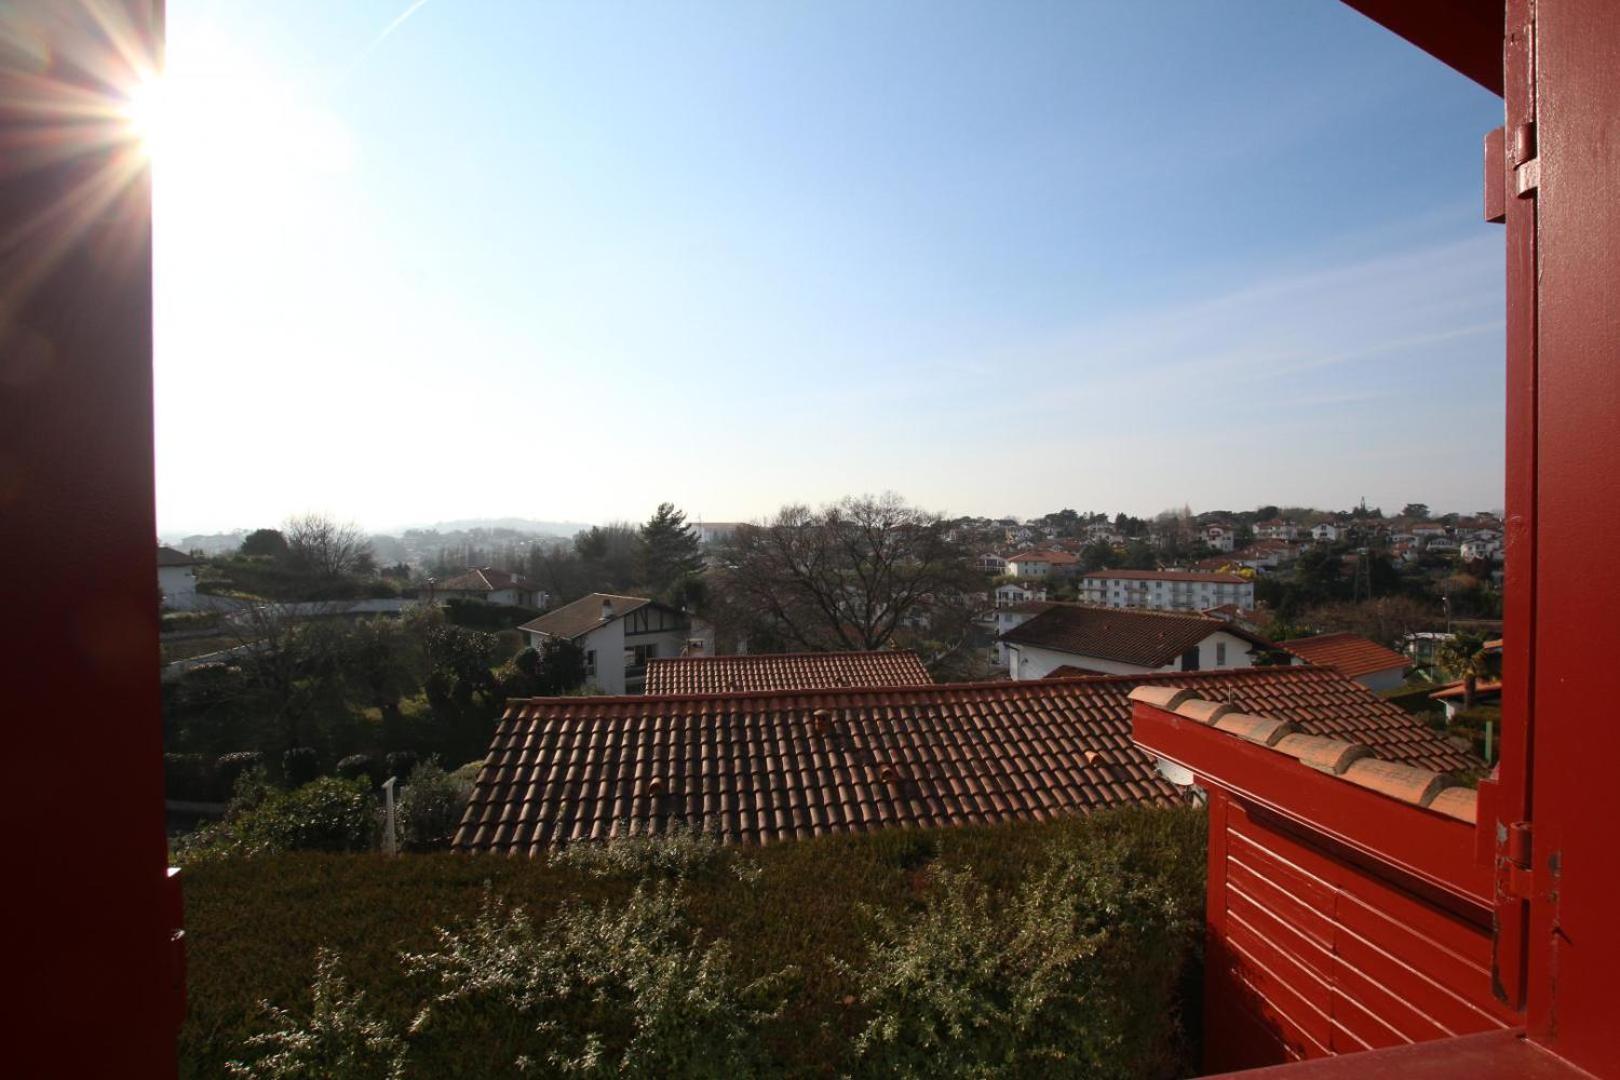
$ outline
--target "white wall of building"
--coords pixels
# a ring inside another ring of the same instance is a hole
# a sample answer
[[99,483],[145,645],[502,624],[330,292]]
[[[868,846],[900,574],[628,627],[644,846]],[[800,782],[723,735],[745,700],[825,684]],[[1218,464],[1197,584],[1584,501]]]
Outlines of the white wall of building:
[[[654,646],[658,658],[678,657],[692,635],[685,628],[627,635],[625,618],[616,618],[585,634],[576,641],[586,651],[588,671],[585,687],[613,695],[641,692],[645,674],[627,680],[627,670],[633,648]],[[528,644],[539,649],[546,635],[527,631]]]
[[[1017,680],[1044,678],[1059,666],[1070,665],[1108,674],[1146,674],[1154,672],[1173,672],[1182,670],[1180,656],[1165,666],[1155,669],[1098,657],[1085,656],[1024,644],[1006,644],[1007,662],[1011,678]],[[1216,631],[1199,644],[1199,670],[1204,671],[1251,667],[1253,662],[1250,642],[1224,631]]]
[[1080,598],[1087,603],[1124,608],[1132,607],[1159,610],[1200,611],[1230,603],[1246,609],[1254,608],[1254,586],[1252,582],[1230,583],[1179,580],[1168,578],[1140,579],[1122,579],[1087,576],[1081,579]]
[[196,607],[198,602],[194,572],[192,566],[158,566],[158,584],[162,594],[164,605],[173,610],[180,611],[191,610]]

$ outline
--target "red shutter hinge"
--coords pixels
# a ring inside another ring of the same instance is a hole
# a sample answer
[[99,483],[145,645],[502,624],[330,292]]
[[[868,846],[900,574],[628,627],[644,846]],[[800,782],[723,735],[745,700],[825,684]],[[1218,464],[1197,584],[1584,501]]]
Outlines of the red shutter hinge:
[[1532,825],[1526,821],[1518,821],[1507,826],[1500,845],[1503,873],[1500,883],[1503,892],[1516,899],[1529,900],[1533,894],[1532,855]]

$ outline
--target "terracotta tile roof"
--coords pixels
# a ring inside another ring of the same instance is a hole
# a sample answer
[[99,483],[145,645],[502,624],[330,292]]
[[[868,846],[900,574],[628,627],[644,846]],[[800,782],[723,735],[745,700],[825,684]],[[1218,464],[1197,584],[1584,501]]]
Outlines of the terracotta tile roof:
[[1096,657],[1153,669],[1163,667],[1215,632],[1226,632],[1269,650],[1272,645],[1228,620],[1201,615],[1073,604],[1059,604],[1001,635],[1002,642],[1015,645],[1027,645],[1078,656]]
[[530,590],[536,588],[525,577],[489,567],[470,569],[465,573],[439,583],[438,589],[443,591],[490,592],[507,589]]
[[1130,742],[1131,689],[1140,685],[1196,688],[1198,695],[1287,720],[1308,733],[1358,738],[1392,761],[1475,764],[1414,718],[1326,668],[1274,667],[1220,672],[701,696],[570,697],[509,702],[455,840],[458,850],[532,854],[568,840],[606,837],[624,829],[662,831],[678,821],[717,829],[726,841],[752,843],[895,826],[940,826],[1077,813],[1124,803],[1171,804],[1179,799],[1177,789],[1156,772],[1153,757]]
[[1336,633],[1286,640],[1277,644],[1311,664],[1330,667],[1350,678],[1394,668],[1406,669],[1412,662],[1408,657],[1362,636],[1351,633]]
[[[1464,681],[1458,680],[1428,695],[1432,700],[1463,700],[1467,694]],[[1476,699],[1488,696],[1499,696],[1502,688],[1502,683],[1498,681],[1487,681],[1481,680],[1476,683],[1475,692]]]
[[1070,565],[1079,561],[1075,555],[1065,551],[1057,550],[1038,550],[1018,553],[1007,558],[1007,562],[1026,562],[1030,563],[1041,562],[1057,565]]
[[1064,664],[1056,667],[1041,678],[1047,679],[1060,678],[1105,676],[1113,673],[1072,665]]
[[646,598],[600,593],[592,593],[519,626],[519,630],[537,632],[553,637],[575,638],[603,624],[602,614],[604,601],[611,601],[615,619],[653,602]]
[[1057,602],[1037,600],[1029,600],[1003,606],[995,610],[1006,612],[1037,614],[1061,605]]
[[1203,582],[1225,584],[1250,584],[1250,579],[1234,574],[1165,570],[1098,570],[1085,572],[1083,577],[1087,579],[1120,580],[1153,580]]
[[[1344,733],[1321,734],[1281,716],[1235,711],[1231,705],[1195,697],[1204,691],[1161,686],[1140,686],[1131,692],[1130,699],[1177,715],[1271,749],[1310,768],[1390,797],[1472,824],[1477,818],[1477,792],[1455,782],[1443,769],[1388,759],[1367,743],[1341,737]],[[1470,768],[1483,767],[1477,761]]]
[[185,553],[168,546],[158,546],[157,551],[157,567],[175,567],[196,565],[197,560]]
[[919,657],[914,651],[884,650],[880,651],[742,655],[736,656],[657,658],[648,661],[645,694],[693,694],[852,687],[886,687],[928,685],[934,682]]

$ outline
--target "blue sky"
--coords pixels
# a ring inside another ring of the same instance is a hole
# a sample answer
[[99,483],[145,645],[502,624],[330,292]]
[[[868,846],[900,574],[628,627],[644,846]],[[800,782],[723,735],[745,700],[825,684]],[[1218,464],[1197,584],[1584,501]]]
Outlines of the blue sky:
[[1248,508],[1262,502],[1483,509],[1501,505],[1502,420],[1501,233],[1479,220],[1480,136],[1500,121],[1500,101],[1331,0],[1054,3],[613,3],[170,0],[166,125],[157,144],[159,524],[166,531],[254,526],[314,508],[376,528],[479,515],[585,520],[644,517],[662,499],[714,521],[761,516],[782,504],[886,489],[949,513],[1037,514],[1054,509]]

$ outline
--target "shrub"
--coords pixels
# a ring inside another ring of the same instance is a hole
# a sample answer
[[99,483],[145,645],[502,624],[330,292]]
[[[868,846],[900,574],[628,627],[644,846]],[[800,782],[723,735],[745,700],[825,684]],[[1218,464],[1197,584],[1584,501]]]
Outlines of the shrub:
[[339,971],[340,956],[323,948],[317,954],[309,1014],[302,1015],[261,1002],[274,1027],[246,1039],[246,1048],[256,1054],[226,1063],[229,1075],[250,1080],[365,1080],[369,1078],[388,1080],[402,1075],[404,1043],[392,1026],[367,1010],[364,991],[353,991]]
[[339,777],[350,780],[363,780],[372,785],[376,785],[377,762],[368,754],[353,754],[336,761],[335,770]]
[[1060,852],[1016,890],[1010,904],[998,905],[969,873],[939,869],[921,911],[907,918],[882,909],[869,912],[875,930],[865,963],[847,967],[870,1017],[852,1047],[861,1071],[909,1077],[1015,1075],[1061,1072],[1091,1076],[1136,1077],[1174,1069],[1157,1010],[1174,997],[1177,980],[1192,944],[1192,923],[1171,884],[1128,871],[1122,852],[1092,843]]
[[638,881],[669,880],[675,881],[716,877],[729,865],[745,879],[752,864],[723,845],[714,835],[677,823],[668,832],[660,834],[632,834],[626,831],[604,842],[585,841],[568,845],[551,855],[553,865],[568,868],[596,878],[616,878]]
[[[851,1046],[877,1012],[878,997],[860,990],[876,938],[867,908],[891,912],[902,927],[909,925],[952,872],[970,871],[994,913],[1013,912],[1025,883],[1056,865],[1095,863],[1115,877],[1168,890],[1178,914],[1150,933],[1108,933],[1088,963],[1097,991],[1087,1004],[1122,1039],[1119,1060],[1146,1080],[1196,1074],[1196,1058],[1180,1029],[1197,1023],[1197,934],[1156,936],[1168,923],[1196,927],[1204,896],[1205,815],[1197,809],[1132,808],[1070,818],[935,830],[889,829],[727,850],[758,878],[746,883],[730,872],[687,877],[679,885],[693,936],[730,942],[730,968],[741,985],[790,967],[799,972],[783,1011],[756,1028],[761,1074],[796,1076],[881,1074],[885,1056],[877,1046],[855,1058]],[[440,952],[435,927],[462,927],[482,909],[489,893],[525,907],[538,934],[550,933],[550,921],[564,901],[620,908],[636,890],[656,887],[624,876],[599,876],[549,859],[422,854],[400,858],[295,852],[262,858],[212,859],[186,869],[189,1010],[181,1038],[182,1078],[217,1078],[264,1022],[260,1000],[307,1013],[312,957],[322,943],[342,948],[344,973],[366,990],[369,1007],[403,1034],[422,1009],[430,988],[404,970],[399,954]],[[530,1020],[503,1010],[485,1016],[470,1004],[452,1013],[436,1009],[433,1027],[407,1039],[411,1077],[510,1076],[518,1039],[530,1040]],[[1040,1059],[1033,1071],[1058,1074],[1084,1071],[1078,1053],[1063,1064]],[[607,1006],[620,1010],[608,983],[600,983]],[[520,1026],[508,1033],[496,1024],[507,1019]],[[1145,921],[1127,909],[1121,923]]]
[[313,747],[293,747],[283,753],[283,774],[289,787],[300,787],[313,781],[319,774],[319,755]]
[[397,812],[401,838],[411,850],[428,850],[447,847],[459,823],[471,789],[440,768],[433,758],[412,769],[398,805]]
[[524,607],[494,604],[481,600],[459,597],[453,597],[446,601],[444,607],[446,621],[452,624],[487,631],[501,631],[516,627],[537,617],[542,613],[538,610]]
[[403,957],[408,971],[432,983],[433,996],[411,1026],[413,1038],[461,1040],[469,1026],[486,1034],[489,1066],[595,1076],[736,1076],[754,1072],[758,1025],[780,1007],[785,972],[742,986],[733,976],[725,943],[703,944],[689,925],[679,892],[667,885],[652,889],[639,886],[623,906],[567,904],[538,929],[521,909],[509,909],[487,892],[483,908],[468,926],[438,932],[438,949]]
[[185,631],[195,631],[213,628],[221,622],[221,613],[213,611],[177,611],[162,613],[159,632],[166,633]]
[[227,819],[233,819],[258,808],[272,795],[279,793],[281,789],[271,782],[268,772],[262,765],[256,765],[242,772],[235,781],[227,805]]
[[234,791],[238,780],[242,773],[263,764],[263,756],[259,751],[247,750],[223,754],[216,759],[215,766],[223,790]]
[[[227,857],[249,857],[289,851],[355,852],[374,849],[378,832],[376,804],[366,783],[326,777],[289,792],[266,788],[252,805],[239,804],[234,799],[226,821],[199,831],[177,843],[173,852],[180,862],[196,862]],[[245,780],[260,774],[246,774]]]

